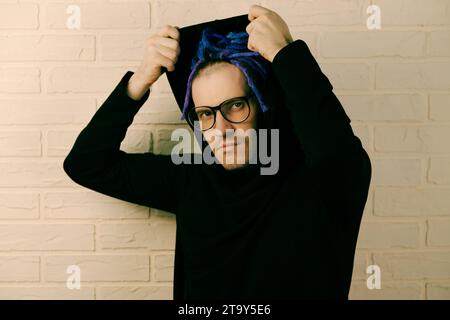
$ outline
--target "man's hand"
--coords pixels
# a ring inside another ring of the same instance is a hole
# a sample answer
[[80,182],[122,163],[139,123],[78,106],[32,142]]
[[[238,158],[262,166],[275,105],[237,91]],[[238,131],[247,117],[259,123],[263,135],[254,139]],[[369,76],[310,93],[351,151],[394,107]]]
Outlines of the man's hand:
[[266,59],[271,62],[272,62],[276,54],[285,46],[293,41],[293,39],[286,23],[277,13],[259,5],[252,5],[249,10],[248,18],[251,22],[246,26],[246,31],[249,35],[247,48],[252,51],[257,51]]

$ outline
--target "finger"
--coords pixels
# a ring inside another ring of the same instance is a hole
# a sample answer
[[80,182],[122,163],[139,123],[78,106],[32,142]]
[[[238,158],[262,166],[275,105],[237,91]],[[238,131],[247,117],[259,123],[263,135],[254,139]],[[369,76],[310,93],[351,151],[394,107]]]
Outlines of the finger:
[[159,53],[156,60],[157,60],[162,67],[164,67],[169,71],[174,71],[175,67],[175,63],[170,59],[164,55],[160,53]]
[[158,34],[161,36],[165,37],[169,37],[176,40],[179,40],[180,34],[178,28],[170,25],[165,25],[165,26],[159,29],[157,33]]
[[254,24],[255,23],[251,22],[247,25],[246,30],[246,31],[249,35],[251,33],[254,27]]
[[177,62],[178,58],[178,56],[177,51],[174,50],[165,46],[158,44],[157,43],[157,48],[160,53],[170,59],[175,63]]
[[178,40],[161,36],[158,36],[156,40],[156,44],[157,43],[172,49],[178,52],[179,44]]
[[248,19],[251,21],[264,14],[270,12],[268,11],[271,11],[266,8],[258,5],[252,5],[249,9]]

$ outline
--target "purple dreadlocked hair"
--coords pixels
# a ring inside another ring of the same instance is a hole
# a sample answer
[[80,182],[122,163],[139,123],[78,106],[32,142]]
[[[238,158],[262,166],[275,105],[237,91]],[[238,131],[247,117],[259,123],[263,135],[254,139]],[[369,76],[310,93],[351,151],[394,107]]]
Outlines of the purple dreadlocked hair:
[[256,96],[263,112],[269,111],[263,100],[262,92],[258,89],[257,80],[263,82],[267,79],[270,66],[269,62],[257,52],[249,51],[247,47],[248,39],[248,32],[230,32],[226,35],[213,32],[209,26],[203,29],[196,56],[192,59],[191,66],[191,71],[188,79],[187,90],[185,97],[182,113],[181,120],[184,120],[190,104],[191,98],[192,81],[201,69],[216,62],[225,61],[237,66],[243,73],[247,80],[248,85]]

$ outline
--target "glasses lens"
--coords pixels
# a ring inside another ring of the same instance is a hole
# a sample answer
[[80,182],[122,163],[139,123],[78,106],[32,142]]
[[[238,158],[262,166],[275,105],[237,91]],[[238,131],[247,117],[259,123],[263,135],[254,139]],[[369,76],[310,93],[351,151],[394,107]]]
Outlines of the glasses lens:
[[224,104],[221,109],[223,114],[226,119],[232,122],[240,122],[244,121],[247,117],[249,113],[249,107],[247,102],[246,99],[242,98],[236,98]]
[[214,114],[212,110],[206,107],[197,107],[192,109],[191,109],[188,114],[188,118],[192,125],[195,125],[195,122],[198,121],[200,126],[200,130],[204,130],[208,129],[213,126],[214,122]]

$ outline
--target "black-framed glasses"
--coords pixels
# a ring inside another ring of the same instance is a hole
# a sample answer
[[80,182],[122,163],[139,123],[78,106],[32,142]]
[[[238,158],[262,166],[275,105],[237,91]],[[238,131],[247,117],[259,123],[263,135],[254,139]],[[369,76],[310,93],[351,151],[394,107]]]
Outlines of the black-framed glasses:
[[229,99],[216,106],[201,106],[190,109],[187,115],[187,119],[192,126],[200,126],[201,131],[206,131],[214,126],[216,119],[216,112],[219,110],[222,116],[228,121],[232,123],[240,123],[246,120],[250,114],[250,107],[249,100],[254,94],[253,92],[248,95]]

